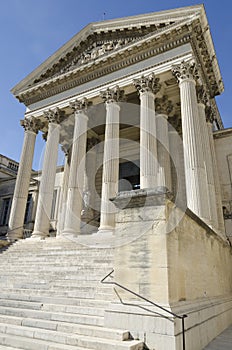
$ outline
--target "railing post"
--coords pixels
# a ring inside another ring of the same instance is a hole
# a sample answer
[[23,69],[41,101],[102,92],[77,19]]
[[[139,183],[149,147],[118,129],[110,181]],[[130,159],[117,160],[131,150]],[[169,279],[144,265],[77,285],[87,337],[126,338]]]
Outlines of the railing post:
[[182,321],[182,338],[183,346],[183,350],[186,350],[185,337],[185,319],[187,316],[188,315],[184,315],[181,317]]

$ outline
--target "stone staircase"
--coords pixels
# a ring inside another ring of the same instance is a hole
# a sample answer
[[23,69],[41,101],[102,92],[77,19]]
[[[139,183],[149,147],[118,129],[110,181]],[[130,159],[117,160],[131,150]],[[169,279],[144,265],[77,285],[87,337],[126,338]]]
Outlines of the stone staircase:
[[111,350],[139,350],[145,348],[141,341],[131,339],[129,331],[109,328],[104,323],[104,311],[114,297],[111,286],[102,285],[100,281],[113,267],[113,251],[109,249],[92,248],[63,239],[49,238],[45,240],[37,240],[29,239],[16,242],[0,254],[1,273],[0,278],[0,349],[10,350],[17,349],[40,350],[78,350],[82,349]]

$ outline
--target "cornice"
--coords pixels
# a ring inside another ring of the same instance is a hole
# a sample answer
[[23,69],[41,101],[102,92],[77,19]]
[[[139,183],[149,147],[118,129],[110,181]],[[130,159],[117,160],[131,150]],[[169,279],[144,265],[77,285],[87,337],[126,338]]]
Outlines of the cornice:
[[141,61],[169,50],[177,47],[186,43],[191,43],[194,52],[202,68],[202,74],[212,97],[221,93],[223,89],[223,85],[222,81],[216,81],[215,73],[211,63],[214,58],[210,56],[209,50],[206,44],[199,19],[193,21],[189,19],[178,22],[178,25],[175,23],[160,29],[154,33],[151,33],[133,42],[119,50],[113,52],[98,58],[85,64],[81,65],[74,69],[41,82],[23,91],[16,96],[19,100],[27,105],[29,105],[80,85]]
[[167,30],[162,30],[157,33],[146,36],[141,40],[131,44],[117,52],[114,52],[96,60],[81,66],[72,71],[57,76],[34,86],[19,94],[17,97],[20,101],[25,103],[26,105],[31,104],[74,87],[85,83],[133,64],[164,52],[184,44],[190,41],[190,35],[188,32],[188,25],[186,24],[182,27],[175,28],[173,25],[173,35],[175,38],[174,40],[171,35]]

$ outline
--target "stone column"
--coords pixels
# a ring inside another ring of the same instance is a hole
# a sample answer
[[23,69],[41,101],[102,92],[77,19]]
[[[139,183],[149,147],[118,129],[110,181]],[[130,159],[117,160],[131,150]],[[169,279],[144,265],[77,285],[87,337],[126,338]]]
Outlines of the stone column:
[[208,130],[206,121],[206,117],[205,108],[208,101],[207,95],[205,91],[203,85],[197,87],[198,109],[200,121],[200,125],[202,140],[202,150],[205,168],[207,181],[207,191],[209,203],[210,222],[213,228],[218,228],[217,211],[216,199],[215,186],[212,155],[211,150]]
[[32,234],[32,238],[44,238],[49,235],[50,222],[50,218],[52,203],[55,180],[57,163],[60,132],[60,126],[59,124],[61,120],[62,114],[60,110],[56,109],[45,112],[45,117],[48,122],[48,130],[47,139],[43,163],[42,172],[39,190],[37,209],[35,221],[34,230]]
[[139,93],[140,99],[140,189],[153,188],[157,186],[158,165],[157,158],[157,150],[156,129],[155,106],[154,100],[155,98],[155,94],[160,90],[161,86],[159,82],[159,78],[155,78],[154,74],[146,77],[142,76],[141,79],[134,80],[134,84],[137,89]]
[[87,130],[88,116],[87,118],[86,111],[88,103],[86,99],[80,101],[77,100],[70,105],[74,112],[75,118],[71,159],[67,198],[67,205],[66,209],[64,229],[61,235],[76,235],[80,234],[81,226],[81,215],[83,195],[85,164],[86,152]]
[[96,146],[99,140],[94,137],[92,137],[87,140],[86,168],[85,177],[84,193],[83,198],[84,196],[84,207],[82,211],[82,221],[84,221],[84,225],[83,230],[84,232],[89,233],[97,230],[99,216],[96,211],[95,202],[95,198],[96,190],[95,186],[96,166],[96,159],[97,157]]
[[[169,130],[169,138],[170,152],[170,156],[172,160],[173,166],[173,176],[172,191],[174,192],[177,204],[181,206],[181,207],[185,209],[187,205],[186,192],[185,170],[184,165],[184,159],[183,144],[180,134],[179,127],[175,126],[175,128],[170,125]],[[179,124],[178,121],[176,124]]]
[[36,136],[39,130],[40,122],[33,117],[27,119],[21,120],[21,124],[25,129],[23,146],[20,159],[18,172],[15,187],[10,216],[9,221],[9,227],[7,237],[11,242],[18,239],[23,238],[23,228],[25,212],[30,182],[31,176],[32,166]]
[[155,100],[156,110],[157,130],[158,152],[158,186],[165,187],[171,191],[171,168],[169,150],[169,146],[168,123],[168,116],[173,110],[173,104],[165,94],[162,98],[158,98]]
[[99,232],[110,231],[114,230],[115,224],[115,215],[116,209],[113,203],[109,201],[109,199],[115,197],[118,191],[119,163],[119,125],[120,107],[118,103],[122,97],[123,93],[117,86],[115,89],[108,89],[100,94],[106,104],[106,118],[105,137],[104,146],[103,167],[102,186],[101,209],[101,214]]
[[65,213],[66,211],[67,202],[68,184],[70,169],[69,151],[66,147],[62,147],[63,152],[64,150],[65,156],[65,160],[63,176],[62,187],[61,200],[59,213],[57,229],[57,236],[61,235],[62,232],[64,228]]
[[220,234],[224,239],[225,237],[225,227],[223,213],[222,205],[221,192],[217,162],[215,148],[213,136],[213,125],[212,127],[213,119],[213,111],[211,107],[207,106],[206,110],[207,126],[208,131],[210,148],[212,159],[213,177],[214,181],[215,195],[216,199],[217,217],[218,230]]
[[202,149],[202,141],[198,110],[195,78],[197,75],[196,67],[194,62],[183,62],[173,68],[173,74],[179,81],[181,105],[182,126],[183,138],[185,169],[186,183],[187,205],[193,212],[206,222],[209,223],[209,205],[207,189],[207,184],[204,163]]

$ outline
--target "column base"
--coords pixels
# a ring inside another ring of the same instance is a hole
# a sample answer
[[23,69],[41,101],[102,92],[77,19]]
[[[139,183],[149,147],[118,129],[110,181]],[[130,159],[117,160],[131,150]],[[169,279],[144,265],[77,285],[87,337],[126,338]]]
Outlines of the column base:
[[75,230],[71,229],[66,229],[62,231],[60,235],[59,233],[59,236],[66,236],[66,237],[68,236],[75,237],[80,235],[81,234],[80,231]]
[[23,239],[23,231],[19,232],[15,231],[10,231],[12,232],[7,233],[6,238],[7,236],[7,241],[10,242],[14,242],[18,240]]
[[97,233],[114,233],[115,229],[115,228],[109,225],[110,226],[105,225],[107,226],[100,226],[98,229]]
[[32,234],[33,235],[29,238],[31,239],[44,239],[50,235],[47,233],[42,232],[38,231],[34,231]]

